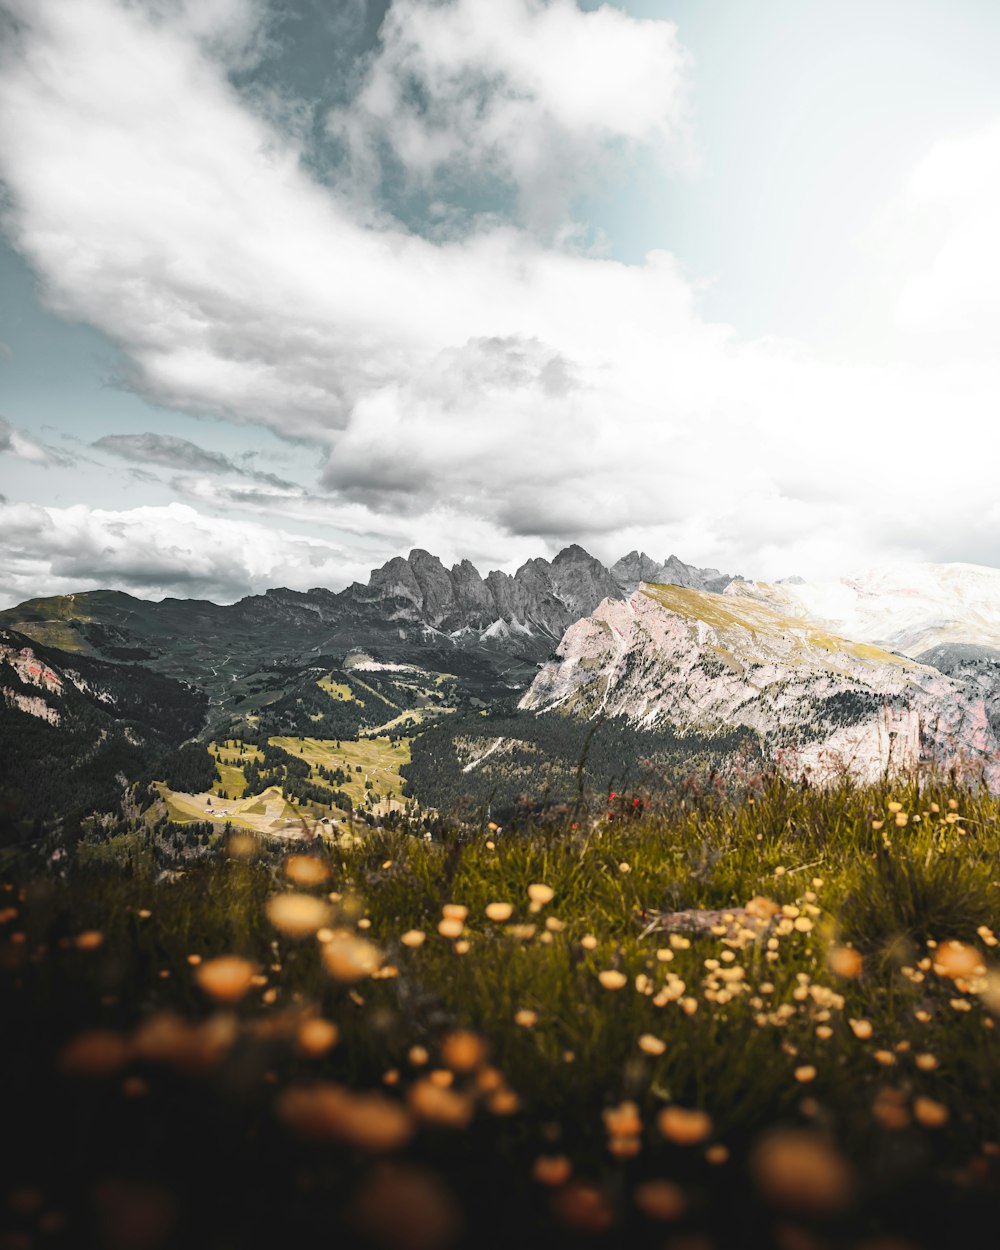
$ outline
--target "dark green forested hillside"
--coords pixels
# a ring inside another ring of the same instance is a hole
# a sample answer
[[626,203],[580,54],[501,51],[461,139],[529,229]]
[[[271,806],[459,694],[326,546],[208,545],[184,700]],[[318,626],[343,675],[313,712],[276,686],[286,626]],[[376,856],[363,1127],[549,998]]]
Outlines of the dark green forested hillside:
[[[207,701],[205,695],[186,684],[136,666],[127,668],[85,656],[64,653],[7,630],[0,632],[0,800],[0,837],[9,842],[32,836],[59,822],[70,833],[84,814],[118,809],[125,786],[148,770],[165,752],[197,733],[203,725]],[[45,686],[35,683],[15,663],[27,648],[56,678]]]
[[412,742],[412,761],[402,769],[408,788],[423,804],[447,811],[470,813],[488,808],[494,816],[504,817],[526,809],[527,802],[557,804],[652,782],[660,786],[684,780],[692,774],[710,778],[715,770],[732,777],[734,756],[749,773],[759,771],[761,760],[759,742],[749,730],[738,730],[712,737],[635,730],[621,719],[588,722],[557,714],[539,716],[509,708],[453,718],[429,729]]

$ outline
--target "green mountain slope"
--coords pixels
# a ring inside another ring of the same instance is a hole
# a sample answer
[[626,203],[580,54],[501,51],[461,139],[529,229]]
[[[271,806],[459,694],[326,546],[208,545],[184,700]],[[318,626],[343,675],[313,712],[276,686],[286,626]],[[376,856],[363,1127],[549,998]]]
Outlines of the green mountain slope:
[[152,768],[168,751],[203,728],[207,703],[205,694],[181,682],[134,665],[125,666],[51,648],[14,631],[0,630],[0,835],[2,842],[20,841],[56,826],[71,834],[85,815],[118,809],[125,786]]

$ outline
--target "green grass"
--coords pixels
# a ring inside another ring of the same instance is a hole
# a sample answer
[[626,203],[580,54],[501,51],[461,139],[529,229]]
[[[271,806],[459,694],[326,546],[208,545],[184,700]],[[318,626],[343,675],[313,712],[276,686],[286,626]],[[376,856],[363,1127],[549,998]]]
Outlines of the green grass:
[[804,635],[808,648],[847,654],[861,660],[893,665],[907,669],[920,669],[915,661],[868,644],[854,642],[816,628],[796,615],[783,613],[773,606],[751,597],[740,595],[723,596],[674,585],[646,585],[641,593],[672,611],[699,621],[707,622],[723,633],[734,628],[748,631],[756,636],[779,638],[785,635]]
[[[269,739],[270,743],[306,760],[314,770],[320,765],[333,769],[341,767],[349,772],[349,780],[339,787],[357,803],[363,802],[365,797],[364,782],[370,779],[376,791],[384,797],[390,791],[398,797],[401,791],[402,781],[399,768],[410,761],[410,743],[404,738],[395,743],[384,737],[363,738],[357,741],[341,740],[339,747],[334,739],[305,738],[278,736]],[[322,781],[315,772],[311,776]]]
[[[289,820],[298,825],[303,816],[343,818],[344,814],[339,808],[311,801],[303,807],[285,801],[278,788],[271,787],[259,796],[242,797],[246,779],[241,768],[223,761],[234,758],[262,760],[260,750],[234,739],[207,744],[222,778],[210,790],[196,796],[178,793],[157,782],[157,786],[163,810],[174,823],[187,824],[209,820],[221,828],[225,824],[263,834],[278,833],[284,836]],[[368,781],[380,800],[372,809],[381,816],[391,807],[401,808],[403,780],[399,768],[411,759],[408,739],[392,743],[388,738],[375,736],[357,741],[344,740],[338,748],[336,739],[272,737],[269,742],[305,760],[310,766],[310,778],[325,787],[331,784],[319,774],[318,767],[343,768],[349,777],[335,788],[349,795],[355,805],[364,804],[369,794],[364,785]],[[238,756],[241,744],[245,755]]]
[[[242,767],[223,762],[230,759],[251,760],[263,760],[263,754],[256,748],[232,739],[228,739],[223,742],[209,742],[208,749],[214,759],[221,779],[214,789],[217,794],[226,794],[233,798],[237,798],[242,795],[246,782]],[[242,745],[244,754],[239,753]]]
[[161,783],[154,783],[166,814],[172,822],[182,825],[212,821],[219,829],[230,823],[234,828],[265,834],[285,834],[290,822],[297,827],[303,814],[300,808],[288,802],[276,786],[268,787],[259,795],[241,799],[221,799],[215,790],[192,796],[170,790]]
[[[18,1143],[17,1182],[44,1186],[84,1232],[93,1188],[113,1178],[166,1188],[187,1237],[196,1200],[206,1203],[205,1244],[277,1244],[297,1227],[301,1239],[406,1246],[406,1241],[356,1241],[354,1194],[384,1175],[353,1122],[306,1141],[279,1121],[281,1091],[323,1081],[404,1100],[428,1070],[446,1068],[448,1033],[467,1028],[480,1037],[518,1110],[503,1115],[461,1070],[449,1078],[476,1109],[467,1128],[436,1127],[415,1111],[414,1138],[399,1153],[429,1194],[443,1185],[468,1230],[462,1245],[576,1244],[571,1189],[559,1199],[531,1177],[539,1155],[562,1155],[612,1212],[612,1231],[589,1244],[663,1244],[663,1229],[642,1212],[637,1185],[657,1177],[676,1183],[687,1204],[677,1234],[716,1246],[966,1245],[978,1221],[1000,1217],[996,1084],[1000,971],[991,932],[1000,928],[1000,803],[981,795],[883,790],[816,792],[776,784],[741,799],[688,791],[642,807],[616,798],[610,809],[517,830],[458,830],[430,844],[401,833],[376,832],[356,842],[305,847],[328,863],[338,924],[377,944],[394,975],[344,986],[325,973],[319,941],[284,937],[266,921],[265,899],[286,887],[280,854],[197,863],[172,882],[155,884],[155,867],[132,852],[125,875],[98,858],[73,864],[63,879],[23,878],[0,895],[15,911],[0,926],[0,991],[9,1022],[0,1067],[8,1076],[6,1135]],[[167,1008],[191,1020],[219,1019],[197,987],[189,957],[228,953],[254,960],[265,978],[235,1009],[234,1040],[203,1070],[127,1057],[107,1076],[52,1077],[66,1039],[97,1024],[131,1038],[140,1021]],[[771,1190],[759,1163],[762,1134],[792,1128],[845,1164],[854,1188],[823,1204]],[[736,908],[759,895],[788,912],[756,940],[708,934],[679,943],[647,930],[652,912]],[[680,1146],[657,1131],[657,1114],[670,1103],[707,1112],[712,1132],[698,1145]],[[291,1043],[302,1011],[319,1012],[339,1026],[341,1042],[325,1057],[306,1060]],[[634,1101],[642,1126],[632,1159],[611,1152],[603,1112],[625,1100]],[[989,972],[945,973],[938,944],[953,938]],[[863,956],[860,977],[838,976],[829,957],[847,944]],[[446,903],[469,909],[458,940],[437,932]],[[42,1126],[88,1112],[76,1134],[51,1135]],[[528,886],[542,882],[555,891],[551,902],[532,912]],[[89,928],[104,934],[98,950],[76,950],[72,937]],[[484,909],[498,900],[514,907],[509,923],[491,922]],[[140,1099],[121,1094],[130,1075],[147,1086]],[[623,988],[604,988],[599,973],[624,972]],[[658,1056],[639,1046],[646,1033],[666,1044]],[[305,748],[328,762],[328,744],[306,739]],[[417,949],[400,942],[414,928],[427,935]],[[900,802],[908,823],[899,827],[888,802]],[[414,1064],[414,1045],[428,1051],[427,1067]]]
[[333,698],[341,700],[358,702],[360,706],[364,706],[363,700],[358,699],[351,686],[345,683],[332,681],[332,677],[328,676],[316,682],[318,686]]
[[400,730],[415,729],[426,721],[445,715],[454,713],[455,708],[431,705],[426,707],[407,709],[386,722],[375,727],[362,729],[361,733],[366,736],[383,736],[393,730]]
[[93,652],[93,648],[86,647],[79,633],[64,621],[58,619],[46,620],[29,619],[25,621],[10,621],[9,627],[32,639],[41,645],[56,648],[71,653]]

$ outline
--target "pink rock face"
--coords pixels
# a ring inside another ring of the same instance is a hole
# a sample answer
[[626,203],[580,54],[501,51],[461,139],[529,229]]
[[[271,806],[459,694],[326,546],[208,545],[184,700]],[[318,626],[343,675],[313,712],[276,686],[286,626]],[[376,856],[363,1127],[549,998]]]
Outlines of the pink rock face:
[[25,647],[18,650],[4,644],[0,644],[0,663],[5,662],[10,665],[24,684],[30,684],[51,692],[61,694],[63,689],[62,680],[53,670],[38,659],[31,648]]
[[822,626],[755,600],[673,587],[641,587],[628,601],[605,599],[593,614],[576,622],[565,633],[554,658],[542,668],[519,706],[538,712],[560,711],[583,717],[623,717],[640,729],[660,727],[709,735],[744,726],[758,734],[765,756],[791,775],[822,783],[847,778],[860,783],[919,769],[959,769],[1000,793],[1000,747],[990,727],[982,700],[971,697],[962,685],[915,661],[832,635]]

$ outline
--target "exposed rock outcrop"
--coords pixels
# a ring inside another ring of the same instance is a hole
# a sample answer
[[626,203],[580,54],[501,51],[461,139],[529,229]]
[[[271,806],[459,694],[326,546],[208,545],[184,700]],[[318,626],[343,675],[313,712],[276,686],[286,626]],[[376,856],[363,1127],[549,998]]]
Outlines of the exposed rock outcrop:
[[911,659],[839,637],[800,617],[784,615],[771,605],[746,596],[720,595],[674,586],[644,586],[627,601],[609,599],[566,631],[554,658],[543,667],[519,705],[527,710],[625,718],[636,727],[720,735],[741,726],[757,733],[765,757],[790,774],[827,782],[841,777],[867,783],[887,774],[933,765],[983,777],[992,789],[1000,790],[1000,748],[982,701],[963,684]]
[[734,578],[714,568],[700,568],[687,564],[672,554],[666,561],[656,562],[644,552],[633,551],[612,565],[611,572],[621,592],[626,595],[632,594],[641,583],[658,584],[669,584],[720,593]]

